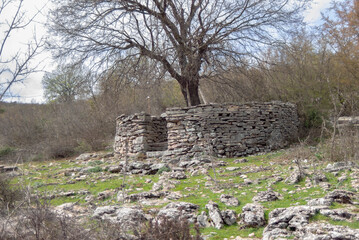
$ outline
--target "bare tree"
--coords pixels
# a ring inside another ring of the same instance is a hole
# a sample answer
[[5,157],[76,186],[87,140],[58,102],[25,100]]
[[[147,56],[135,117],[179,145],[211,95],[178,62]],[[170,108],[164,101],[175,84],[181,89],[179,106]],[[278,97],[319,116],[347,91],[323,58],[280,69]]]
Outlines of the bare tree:
[[104,68],[116,64],[125,58],[136,56],[149,58],[159,66],[180,84],[182,93],[188,105],[200,105],[199,90],[199,80],[209,75],[216,70],[213,66],[219,66],[230,58],[238,60],[260,55],[259,50],[269,44],[273,44],[281,32],[301,21],[300,12],[310,0],[299,0],[295,1],[285,0],[126,0],[116,1],[100,0],[96,1],[74,0],[52,0],[59,5],[52,12],[52,30],[61,38],[50,42],[50,47],[54,49],[62,49],[56,52],[57,56],[65,56],[82,61],[88,60]]
[[27,44],[26,52],[23,52],[21,49],[12,54],[8,52],[8,45],[11,40],[11,35],[28,27],[34,20],[40,11],[28,18],[24,10],[24,0],[1,0],[0,5],[0,29],[2,36],[0,40],[0,100],[2,100],[7,93],[9,93],[11,86],[16,83],[24,81],[30,74],[36,71],[36,66],[31,66],[30,62],[39,52],[41,41],[37,41],[34,37],[34,41]]

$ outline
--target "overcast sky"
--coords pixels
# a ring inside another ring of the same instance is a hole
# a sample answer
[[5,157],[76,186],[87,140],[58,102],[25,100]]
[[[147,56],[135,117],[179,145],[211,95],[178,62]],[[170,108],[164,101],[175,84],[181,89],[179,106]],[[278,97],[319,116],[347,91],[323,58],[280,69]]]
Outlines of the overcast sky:
[[[46,37],[46,18],[47,10],[50,5],[47,0],[39,0],[33,1],[25,0],[26,11],[31,15],[39,9],[46,5],[47,6],[43,11],[43,15],[38,16],[36,23],[28,27],[26,31],[22,31],[21,33],[13,35],[6,49],[14,51],[25,46],[29,39],[33,37],[35,30],[37,38]],[[43,93],[41,82],[44,72],[40,72],[31,75],[24,83],[14,85],[11,92],[18,97],[8,98],[4,100],[8,101],[42,103],[44,102]],[[331,0],[314,0],[311,7],[305,12],[305,20],[308,24],[313,25],[318,24],[321,18],[321,11],[329,7]],[[42,63],[42,68],[46,71],[51,71],[54,67],[49,53],[45,54],[42,54],[34,61]],[[0,17],[5,17],[5,14]]]

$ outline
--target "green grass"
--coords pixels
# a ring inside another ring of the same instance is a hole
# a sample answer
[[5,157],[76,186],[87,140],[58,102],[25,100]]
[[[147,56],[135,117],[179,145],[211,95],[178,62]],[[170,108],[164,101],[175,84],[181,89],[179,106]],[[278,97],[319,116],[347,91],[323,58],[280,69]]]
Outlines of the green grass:
[[329,217],[319,214],[317,214],[312,217],[311,216],[310,222],[314,222],[325,221],[333,225],[346,226],[352,229],[359,229],[359,221],[337,221],[333,220]]
[[95,160],[97,161],[92,161],[87,164],[90,166],[95,166],[103,164],[103,162],[99,160]]
[[[199,212],[206,211],[205,205],[210,201],[216,202],[221,210],[230,209],[240,214],[244,205],[252,203],[252,199],[258,192],[267,190],[269,186],[269,181],[263,180],[258,184],[244,185],[244,179],[238,175],[245,173],[251,181],[271,177],[275,174],[285,179],[291,172],[286,164],[277,164],[283,156],[284,150],[267,154],[245,157],[249,161],[245,163],[234,163],[235,158],[219,160],[227,162],[227,166],[216,168],[217,185],[211,180],[207,180],[208,176],[202,174],[198,176],[191,176],[187,172],[187,179],[182,180],[170,191],[179,191],[184,197],[178,201],[190,202],[199,205]],[[40,194],[55,194],[61,192],[87,190],[96,198],[98,193],[107,190],[120,191],[123,183],[122,174],[111,174],[105,170],[110,164],[98,160],[82,163],[77,161],[59,160],[55,161],[33,162],[24,164],[20,167],[26,174],[12,181],[31,186]],[[307,200],[325,196],[327,193],[317,186],[305,189],[305,178],[297,184],[291,186],[283,181],[270,186],[273,190],[282,194],[283,199],[276,201],[260,203],[265,207],[265,216],[268,221],[268,213],[277,208],[282,208],[297,205],[305,205]],[[211,240],[240,236],[246,237],[253,232],[258,239],[262,237],[263,228],[254,228],[242,229],[236,224],[232,226],[226,226],[220,230],[213,228],[200,229],[203,235],[211,235]],[[125,187],[127,193],[131,194],[150,191],[155,183],[159,181],[160,174],[146,176],[132,175],[126,176]],[[55,206],[68,202],[78,202],[85,205],[85,195],[78,195],[68,197],[60,197],[51,200],[51,204]],[[234,207],[228,207],[219,201],[221,194],[227,194],[237,197],[241,205]],[[325,174],[333,188],[350,188],[350,179],[338,184],[337,178],[331,173]],[[64,173],[70,169],[91,167],[85,179],[75,180],[81,174],[75,171],[69,175]],[[103,201],[95,200],[96,205],[105,205],[116,204],[116,195]],[[270,167],[269,171],[252,172],[246,173],[251,169]],[[167,203],[157,206],[145,206],[143,210],[163,207]],[[336,224],[348,224],[355,228],[357,223],[336,222]],[[226,167],[240,167],[238,171],[228,171]],[[331,208],[340,208],[344,205],[334,203]],[[213,169],[208,169],[209,174],[214,177]],[[213,186],[205,186],[206,182],[210,182]],[[153,181],[150,183],[146,183],[147,178]],[[289,194],[290,190],[294,192]],[[324,220],[333,221],[328,219]]]
[[104,171],[101,167],[97,166],[95,167],[94,167],[88,170],[88,172],[93,173],[101,172]]
[[229,238],[232,236],[236,237],[237,236],[244,237],[248,237],[249,234],[254,233],[256,238],[262,238],[263,234],[263,231],[264,227],[257,228],[253,228],[241,229],[240,228],[236,223],[235,225],[229,226],[225,226],[221,229],[217,229],[213,227],[205,228],[201,229],[202,236],[203,235],[211,235],[210,239],[213,240],[222,240],[225,238]]

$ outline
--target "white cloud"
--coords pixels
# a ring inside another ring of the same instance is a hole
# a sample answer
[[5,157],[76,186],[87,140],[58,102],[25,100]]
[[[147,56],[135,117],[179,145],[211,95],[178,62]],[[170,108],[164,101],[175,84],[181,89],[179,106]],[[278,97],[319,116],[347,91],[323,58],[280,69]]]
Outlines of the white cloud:
[[321,18],[321,12],[326,9],[330,7],[331,0],[314,0],[308,10],[305,12],[304,17],[305,22],[306,22],[311,25],[314,25],[320,22]]

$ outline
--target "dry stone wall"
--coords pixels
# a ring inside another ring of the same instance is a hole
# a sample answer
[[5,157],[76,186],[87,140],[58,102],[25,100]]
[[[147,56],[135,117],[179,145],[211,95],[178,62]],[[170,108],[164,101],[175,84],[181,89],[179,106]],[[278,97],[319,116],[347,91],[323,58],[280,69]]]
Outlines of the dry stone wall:
[[137,156],[144,155],[150,151],[162,151],[167,149],[167,123],[165,118],[161,117],[150,116],[149,114],[143,113],[138,113],[130,116],[122,115],[117,118],[116,123],[115,150],[116,154],[121,156],[125,156],[127,152],[128,156]]
[[161,158],[165,161],[193,157],[209,151],[219,157],[237,157],[255,153],[277,149],[288,145],[291,141],[295,141],[298,133],[298,119],[296,106],[290,103],[274,102],[262,103],[253,102],[240,104],[212,104],[183,108],[170,108],[160,117],[152,117],[143,113],[130,116],[120,116],[117,120],[117,131],[115,145],[115,151],[121,155],[125,155],[124,144],[127,140],[129,147],[129,155],[144,153],[149,158]]

